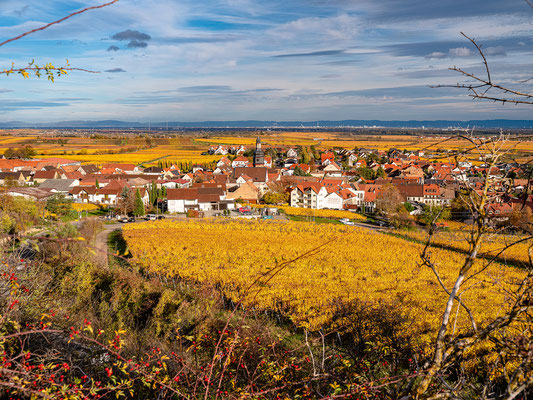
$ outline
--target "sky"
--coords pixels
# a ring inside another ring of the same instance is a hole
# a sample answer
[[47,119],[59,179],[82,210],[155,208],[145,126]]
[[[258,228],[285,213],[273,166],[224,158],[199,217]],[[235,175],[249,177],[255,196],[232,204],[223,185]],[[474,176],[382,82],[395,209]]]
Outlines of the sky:
[[[447,68],[456,66],[477,74],[483,74],[483,66],[476,50],[460,33],[465,33],[483,45],[494,80],[524,91],[533,91],[533,53],[533,9],[523,0],[230,0],[121,0],[116,4],[79,15],[45,30],[0,47],[0,68],[21,67],[29,63],[63,65],[68,58],[70,66],[100,72],[96,74],[74,71],[52,83],[44,79],[0,75],[0,121],[52,122],[56,121],[113,119],[142,122],[236,120],[304,121],[358,119],[407,120],[533,119],[533,106],[504,105],[472,100],[466,92],[453,88],[432,88],[431,85],[465,83],[466,79]],[[0,42],[89,6],[103,4],[106,0],[0,0]]]

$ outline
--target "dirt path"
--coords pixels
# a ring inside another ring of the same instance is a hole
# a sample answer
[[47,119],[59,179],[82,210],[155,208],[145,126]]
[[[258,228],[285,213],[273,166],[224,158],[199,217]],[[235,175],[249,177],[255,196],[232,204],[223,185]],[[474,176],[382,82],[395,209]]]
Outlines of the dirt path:
[[104,229],[97,234],[94,245],[95,255],[94,254],[95,261],[99,266],[104,267],[108,267],[108,237],[111,232],[118,229],[122,229],[122,225],[117,223],[118,224],[113,224],[105,225]]

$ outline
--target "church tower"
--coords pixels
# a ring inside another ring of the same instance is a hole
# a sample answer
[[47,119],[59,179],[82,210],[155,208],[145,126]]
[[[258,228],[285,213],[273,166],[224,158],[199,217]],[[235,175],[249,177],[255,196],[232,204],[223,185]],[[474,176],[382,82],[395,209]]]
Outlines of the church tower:
[[265,154],[261,147],[261,141],[259,137],[258,137],[256,141],[256,148],[254,153],[253,164],[254,167],[260,167],[264,166],[265,161],[264,158]]

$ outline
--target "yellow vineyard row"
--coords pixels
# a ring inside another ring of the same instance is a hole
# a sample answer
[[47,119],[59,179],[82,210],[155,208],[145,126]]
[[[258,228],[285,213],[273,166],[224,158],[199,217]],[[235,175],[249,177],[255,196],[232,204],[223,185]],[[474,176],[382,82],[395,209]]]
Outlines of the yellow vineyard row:
[[[412,321],[411,331],[424,341],[430,340],[439,320],[447,296],[439,286],[430,270],[419,265],[420,245],[397,238],[357,228],[337,225],[308,224],[304,222],[198,221],[179,222],[166,220],[125,226],[123,232],[134,259],[153,273],[214,284],[220,287],[225,295],[235,301],[242,299],[246,306],[274,310],[287,316],[296,324],[311,329],[318,329],[330,323],[338,304],[355,301],[371,304],[391,304]],[[516,284],[522,275],[522,271],[496,264],[483,271],[481,261],[475,265],[477,286],[471,281],[470,289],[461,294],[462,301],[469,305],[479,324],[499,314],[505,306],[505,290]],[[444,283],[450,287],[460,265],[462,256],[455,252],[435,249],[433,253]],[[458,329],[464,329],[469,323],[461,308],[454,315]],[[279,273],[272,275],[275,268],[291,260]]]

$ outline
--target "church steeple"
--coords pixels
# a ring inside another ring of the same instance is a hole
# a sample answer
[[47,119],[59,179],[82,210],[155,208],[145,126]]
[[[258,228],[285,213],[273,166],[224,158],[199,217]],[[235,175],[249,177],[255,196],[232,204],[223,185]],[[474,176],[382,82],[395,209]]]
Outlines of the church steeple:
[[258,137],[256,141],[256,148],[254,152],[254,156],[253,163],[254,167],[263,166],[264,166],[264,151],[262,150],[261,143],[261,139]]

